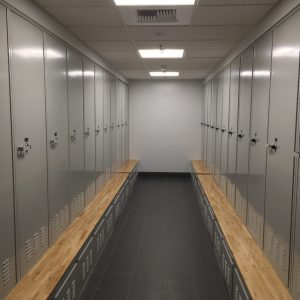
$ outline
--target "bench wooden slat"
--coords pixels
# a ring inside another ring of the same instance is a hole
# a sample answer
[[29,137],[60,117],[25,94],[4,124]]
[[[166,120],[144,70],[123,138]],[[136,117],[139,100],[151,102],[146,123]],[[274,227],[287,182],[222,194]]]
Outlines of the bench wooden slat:
[[[220,227],[242,276],[252,298],[261,300],[272,299],[272,300],[293,299],[292,298],[287,288],[282,282],[268,260],[251,235],[246,227],[238,216],[226,197],[211,175],[201,174],[201,169],[199,174],[197,175],[207,198],[212,208],[220,226]],[[200,163],[196,165],[199,167]]]
[[55,243],[51,246],[41,259],[26,276],[21,279],[5,300],[18,300],[22,299],[31,300],[46,300],[51,294],[84,244],[115,197],[127,179],[130,173],[138,163],[137,161],[129,161],[122,166],[123,170],[129,170],[128,172],[124,171],[115,174],[104,186],[100,192],[95,198],[71,224]]

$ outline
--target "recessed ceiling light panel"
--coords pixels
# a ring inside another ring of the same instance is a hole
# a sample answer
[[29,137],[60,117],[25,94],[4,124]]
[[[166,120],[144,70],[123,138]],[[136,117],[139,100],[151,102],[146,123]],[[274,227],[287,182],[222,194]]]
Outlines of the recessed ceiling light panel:
[[155,72],[150,72],[150,76],[153,77],[177,77],[179,76],[179,72],[169,71],[153,71]]
[[170,5],[174,6],[179,5],[194,5],[195,1],[196,0],[114,0],[115,4],[118,6],[163,6]]
[[167,58],[182,58],[184,53],[184,50],[182,49],[142,49],[138,50],[142,58],[162,58],[160,59]]

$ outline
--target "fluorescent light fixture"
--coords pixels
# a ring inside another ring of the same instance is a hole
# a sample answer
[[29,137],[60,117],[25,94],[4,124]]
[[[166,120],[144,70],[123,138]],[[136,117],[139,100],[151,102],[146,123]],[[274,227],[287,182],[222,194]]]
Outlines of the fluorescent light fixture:
[[163,71],[153,71],[155,72],[150,72],[150,76],[153,77],[177,77],[179,76],[179,72]]
[[184,49],[142,49],[138,50],[142,58],[182,58],[184,53]]
[[162,6],[162,5],[166,6],[170,5],[174,6],[179,5],[194,5],[195,1],[196,0],[114,0],[115,4],[118,6]]

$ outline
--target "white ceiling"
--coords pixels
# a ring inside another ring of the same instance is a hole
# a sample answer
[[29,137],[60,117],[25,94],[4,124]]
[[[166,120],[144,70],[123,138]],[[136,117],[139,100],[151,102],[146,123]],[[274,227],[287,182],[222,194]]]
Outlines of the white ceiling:
[[[115,6],[113,0],[33,0],[67,27],[116,69],[129,79],[150,79],[149,72],[160,70],[162,66],[166,66],[171,71],[180,71],[180,79],[202,79],[238,44],[254,25],[262,19],[280,0],[197,0],[198,4],[194,6],[190,24],[179,26],[130,26],[126,25],[119,8]],[[155,60],[144,60],[139,57],[136,49],[145,48],[158,48],[160,44],[165,48],[185,48],[185,55],[183,59]]]

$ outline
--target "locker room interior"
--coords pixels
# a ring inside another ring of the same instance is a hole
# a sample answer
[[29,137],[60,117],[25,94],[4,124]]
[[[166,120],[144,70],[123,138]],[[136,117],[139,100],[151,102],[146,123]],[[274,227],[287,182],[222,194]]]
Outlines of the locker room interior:
[[0,0],[0,300],[120,300],[201,300],[300,299],[300,122],[299,81],[300,51],[300,0]]

